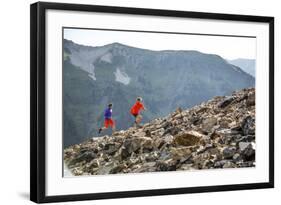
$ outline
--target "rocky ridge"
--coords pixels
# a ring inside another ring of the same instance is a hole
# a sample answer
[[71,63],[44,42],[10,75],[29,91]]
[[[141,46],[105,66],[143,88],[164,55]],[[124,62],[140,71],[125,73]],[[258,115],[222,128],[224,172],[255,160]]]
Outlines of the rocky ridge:
[[219,96],[187,110],[183,110],[179,108],[174,112],[163,118],[157,118],[148,123],[144,124],[142,128],[132,128],[115,132],[112,136],[95,137],[80,144],[74,145],[69,147],[64,150],[64,161],[73,175],[94,175],[164,171],[191,170],[221,168],[228,168],[251,167],[255,167],[255,88],[248,88],[234,93],[230,96]]

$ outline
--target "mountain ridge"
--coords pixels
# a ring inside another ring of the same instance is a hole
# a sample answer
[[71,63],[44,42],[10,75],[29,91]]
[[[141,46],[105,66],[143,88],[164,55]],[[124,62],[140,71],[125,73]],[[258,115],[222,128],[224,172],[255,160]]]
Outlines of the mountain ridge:
[[238,58],[237,59],[229,60],[227,61],[231,64],[241,68],[243,71],[249,74],[254,77],[255,77],[256,69],[256,60],[254,59]]

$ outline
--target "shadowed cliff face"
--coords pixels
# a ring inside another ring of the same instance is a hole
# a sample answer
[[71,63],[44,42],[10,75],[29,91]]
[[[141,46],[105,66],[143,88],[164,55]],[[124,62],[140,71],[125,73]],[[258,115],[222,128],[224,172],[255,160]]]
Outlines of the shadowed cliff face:
[[147,123],[141,128],[131,128],[119,131],[110,136],[95,137],[82,143],[71,146],[64,150],[64,160],[73,175],[100,175],[105,174],[130,173],[187,170],[192,170],[218,168],[230,168],[255,167],[255,88],[250,89],[244,89],[229,96],[219,96],[186,110],[179,108],[165,117],[161,118],[157,118]]
[[64,147],[74,144],[79,143],[90,137],[95,136],[98,128],[103,122],[103,111],[109,102],[113,102],[113,117],[117,124],[117,130],[129,128],[133,123],[133,119],[129,112],[130,108],[134,103],[137,96],[142,96],[146,107],[147,111],[143,113],[143,122],[147,122],[155,118],[167,115],[175,109],[175,107],[189,108],[218,95],[229,95],[232,91],[239,90],[246,87],[253,87],[255,82],[254,78],[243,71],[239,68],[229,64],[218,55],[205,54],[195,51],[153,51],[131,47],[117,43],[107,45],[99,47],[92,47],[79,45],[65,39],[64,45],[63,86]]

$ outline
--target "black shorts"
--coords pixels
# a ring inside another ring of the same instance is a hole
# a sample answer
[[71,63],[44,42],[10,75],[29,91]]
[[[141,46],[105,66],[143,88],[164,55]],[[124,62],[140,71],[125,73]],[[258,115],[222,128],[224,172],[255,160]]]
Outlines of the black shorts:
[[136,118],[138,118],[136,117],[140,114],[131,114]]

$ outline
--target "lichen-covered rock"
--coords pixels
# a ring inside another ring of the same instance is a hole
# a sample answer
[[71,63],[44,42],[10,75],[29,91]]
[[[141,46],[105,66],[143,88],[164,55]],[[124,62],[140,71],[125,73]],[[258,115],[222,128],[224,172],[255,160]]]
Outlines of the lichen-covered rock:
[[187,132],[181,133],[175,136],[174,140],[174,144],[177,145],[188,146],[192,146],[198,144],[200,140],[202,137],[203,136],[199,133],[195,131],[191,131],[193,132]]

